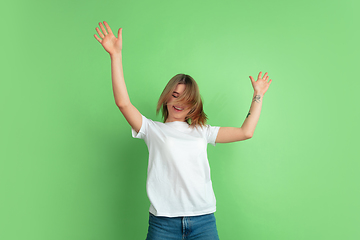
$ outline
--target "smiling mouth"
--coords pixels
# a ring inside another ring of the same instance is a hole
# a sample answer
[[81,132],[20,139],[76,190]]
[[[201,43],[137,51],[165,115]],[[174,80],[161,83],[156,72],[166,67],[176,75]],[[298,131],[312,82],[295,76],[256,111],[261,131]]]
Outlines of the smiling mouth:
[[181,111],[185,109],[183,108],[181,108],[173,106],[173,108],[177,111]]

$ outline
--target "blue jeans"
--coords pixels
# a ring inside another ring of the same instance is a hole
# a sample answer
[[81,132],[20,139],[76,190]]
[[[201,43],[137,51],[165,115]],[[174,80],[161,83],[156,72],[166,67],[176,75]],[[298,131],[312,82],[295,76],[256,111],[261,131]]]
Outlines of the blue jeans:
[[148,232],[146,240],[189,240],[193,239],[200,240],[219,240],[216,226],[216,222],[214,214],[208,214],[199,216],[183,217],[161,217],[155,216],[150,213],[149,218],[149,225]]

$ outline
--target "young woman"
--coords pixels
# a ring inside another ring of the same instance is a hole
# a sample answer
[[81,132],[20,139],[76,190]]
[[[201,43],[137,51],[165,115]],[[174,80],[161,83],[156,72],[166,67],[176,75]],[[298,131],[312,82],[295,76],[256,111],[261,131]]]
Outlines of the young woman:
[[120,110],[132,128],[132,137],[144,139],[148,147],[149,153],[147,184],[147,193],[150,201],[149,218],[148,240],[177,239],[202,239],[206,240],[219,239],[214,214],[216,207],[216,202],[210,177],[210,169],[207,156],[207,144],[226,143],[244,140],[252,137],[260,115],[263,97],[271,82],[267,74],[259,73],[257,81],[250,77],[254,91],[253,100],[249,111],[244,122],[241,127],[218,127],[207,125],[199,90],[197,84],[191,76],[183,74],[177,74],[169,81],[160,97],[157,108],[157,113],[161,110],[164,119],[163,123],[150,120],[141,114],[131,103],[127,91],[123,75],[122,62],[122,29],[118,29],[118,39],[114,36],[108,24],[104,20],[104,25],[99,23],[101,31],[97,26],[96,30],[100,37],[94,35],[111,57],[112,82],[115,101]]

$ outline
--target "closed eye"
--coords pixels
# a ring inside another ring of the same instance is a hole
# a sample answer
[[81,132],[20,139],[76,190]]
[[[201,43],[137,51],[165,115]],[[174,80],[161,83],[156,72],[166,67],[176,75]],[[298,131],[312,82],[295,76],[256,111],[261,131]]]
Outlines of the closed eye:
[[178,96],[172,95],[174,98],[178,98]]

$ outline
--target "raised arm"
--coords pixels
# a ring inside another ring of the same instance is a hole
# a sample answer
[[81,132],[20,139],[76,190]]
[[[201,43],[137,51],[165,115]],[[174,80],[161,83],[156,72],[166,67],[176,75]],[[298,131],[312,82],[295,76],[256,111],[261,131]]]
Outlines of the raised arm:
[[218,143],[226,143],[240,141],[248,139],[252,137],[254,133],[256,126],[260,116],[264,94],[268,89],[272,80],[268,81],[269,79],[266,72],[263,77],[261,77],[262,73],[261,71],[256,82],[251,75],[250,78],[254,91],[253,97],[250,109],[247,115],[245,120],[240,128],[236,127],[221,127],[219,130],[216,141]]
[[96,30],[100,37],[100,38],[95,34],[94,36],[109,54],[111,59],[111,63],[112,83],[115,102],[126,119],[133,129],[137,132],[141,129],[142,119],[141,114],[131,103],[128,94],[123,74],[122,59],[122,28],[119,28],[118,33],[118,38],[115,37],[111,29],[105,20],[104,22],[106,29],[106,31],[102,23],[99,23],[102,33],[97,26]]

